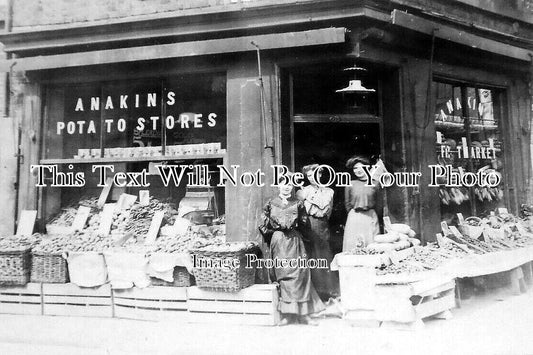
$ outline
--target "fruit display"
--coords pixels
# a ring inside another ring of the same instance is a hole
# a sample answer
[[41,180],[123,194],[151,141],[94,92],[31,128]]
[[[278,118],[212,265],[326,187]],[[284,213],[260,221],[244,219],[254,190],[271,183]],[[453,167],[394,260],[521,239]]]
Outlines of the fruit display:
[[66,236],[53,236],[50,238],[43,238],[40,243],[33,247],[33,252],[44,254],[60,254],[64,252],[102,252],[113,247],[113,241],[110,237],[93,234],[76,232],[76,233]]
[[194,250],[201,250],[202,252],[221,253],[234,253],[238,252],[252,249],[258,247],[257,243],[251,242],[227,242],[229,243],[212,244],[200,247],[195,247]]
[[98,214],[99,210],[100,210],[97,205],[98,201],[97,197],[91,197],[87,198],[83,198],[78,202],[70,205],[62,209],[60,213],[53,218],[48,224],[54,226],[67,227],[71,226],[77,213],[78,207],[82,206],[91,208],[91,215]]
[[349,255],[373,255],[380,254],[379,252],[362,247],[356,247],[352,249],[344,253],[344,254]]
[[524,218],[533,217],[533,205],[522,204],[520,213],[522,218]]
[[469,200],[470,199],[468,189],[461,187],[460,188],[454,187],[450,188],[446,187],[439,187],[439,197],[441,201],[444,205],[448,205],[453,204],[459,205]]
[[467,255],[465,251],[448,242],[443,248],[435,244],[430,243],[426,246],[422,247],[416,247],[413,253],[401,261],[388,265],[377,270],[377,275],[382,275],[421,272],[431,270],[435,270],[445,262],[452,259],[461,258]]
[[143,205],[135,203],[130,210],[122,210],[114,216],[116,223],[113,229],[115,229],[121,232],[131,234],[136,238],[142,238],[147,234],[153,217],[156,211],[164,211],[163,225],[168,224],[173,224],[178,213],[177,209],[173,203],[158,200],[151,197],[148,205]]
[[420,240],[415,238],[416,234],[408,225],[400,223],[394,223],[386,226],[387,233],[374,236],[374,243],[370,243],[367,247],[368,250],[372,252],[379,253],[402,250],[414,246],[420,245]]
[[498,187],[475,187],[474,190],[474,194],[476,197],[480,202],[489,201],[498,201],[502,199],[503,199],[503,191]]
[[[32,244],[34,252],[46,254],[60,254],[64,252],[102,252],[106,251],[140,253],[148,255],[155,252],[170,253],[183,253],[194,247],[202,247],[225,242],[223,217],[219,219],[218,224],[210,227],[204,226],[192,226],[184,233],[177,235],[160,235],[153,245],[144,245],[144,239],[149,230],[153,217],[157,211],[164,211],[162,226],[172,226],[179,214],[175,204],[169,201],[161,200],[151,197],[147,206],[136,202],[126,208],[116,209],[113,213],[110,231],[108,236],[99,235],[99,230],[102,217],[102,210],[97,208],[97,198],[86,198],[65,208],[51,221],[50,225],[67,227],[71,226],[80,205],[92,208],[86,224],[82,230],[68,233],[51,235]],[[14,245],[21,245],[18,241],[13,241]]]
[[42,235],[38,233],[34,233],[33,235],[27,236],[22,236],[12,235],[8,236],[0,237],[0,251],[17,251],[22,250],[33,247],[39,243],[42,237]]

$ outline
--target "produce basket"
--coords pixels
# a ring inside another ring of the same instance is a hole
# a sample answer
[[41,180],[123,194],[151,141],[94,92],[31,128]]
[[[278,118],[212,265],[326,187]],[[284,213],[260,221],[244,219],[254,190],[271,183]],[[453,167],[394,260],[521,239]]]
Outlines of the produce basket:
[[192,275],[188,272],[186,268],[181,266],[175,266],[173,272],[173,276],[174,280],[173,282],[169,282],[155,277],[151,277],[151,284],[154,286],[160,286],[181,287],[188,287],[193,285],[194,283],[192,279]]
[[464,223],[459,225],[458,226],[459,231],[464,235],[474,239],[478,239],[482,234],[485,229],[481,219],[477,217],[470,217],[466,219]]
[[[196,263],[193,269],[193,274],[196,280],[196,285],[201,288],[207,288],[232,292],[236,292],[254,284],[255,280],[255,264],[250,267],[246,267],[246,254],[257,254],[259,250],[257,245],[253,243],[248,243],[236,242],[234,243],[226,243],[219,245],[213,245],[203,248],[190,250]],[[205,261],[214,264],[206,267],[199,267],[200,261]],[[223,266],[218,265],[232,265],[230,263],[238,261],[238,267]]]
[[32,252],[31,280],[32,282],[55,283],[67,283],[68,279],[67,260],[60,254],[51,254],[35,252]]
[[30,276],[31,254],[30,255],[31,248],[27,247],[27,248],[4,250],[0,250],[0,286],[15,285],[24,285],[29,282]]

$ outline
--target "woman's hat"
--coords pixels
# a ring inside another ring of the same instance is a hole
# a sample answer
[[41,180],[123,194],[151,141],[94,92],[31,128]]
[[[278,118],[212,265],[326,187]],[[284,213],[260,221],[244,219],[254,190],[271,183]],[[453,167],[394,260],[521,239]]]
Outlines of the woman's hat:
[[369,159],[365,157],[360,155],[358,155],[351,157],[346,163],[346,168],[351,169],[358,163],[364,164],[365,165],[369,165],[370,163]]
[[308,172],[313,171],[319,167],[319,164],[309,164],[311,165],[307,165],[302,168],[302,173],[305,175],[307,175]]

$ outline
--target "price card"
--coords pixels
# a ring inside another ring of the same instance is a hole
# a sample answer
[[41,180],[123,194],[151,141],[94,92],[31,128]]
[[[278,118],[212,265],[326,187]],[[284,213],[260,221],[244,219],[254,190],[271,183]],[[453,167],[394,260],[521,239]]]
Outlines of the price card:
[[441,224],[441,228],[444,236],[449,235],[447,234],[451,234],[450,230],[446,222],[444,221],[442,221]]
[[135,202],[138,196],[124,193],[122,194],[121,194],[117,202],[117,206],[115,207],[119,210],[122,210],[130,208]]
[[91,209],[88,207],[84,206],[80,206],[78,209],[77,213],[72,224],[72,228],[74,231],[78,231],[83,229],[85,225],[90,214]]
[[162,221],[163,221],[164,213],[163,211],[157,211],[154,215],[151,222],[148,233],[147,234],[145,240],[145,245],[150,245],[154,243],[157,237]]
[[18,222],[16,236],[28,236],[33,234],[34,225],[37,215],[37,210],[22,210],[21,214]]
[[113,183],[113,182],[112,178],[107,178],[106,183],[106,185],[103,189],[99,197],[97,204],[98,207],[100,207],[104,206],[105,202],[106,202],[112,187]]
[[443,237],[441,233],[437,233],[436,236],[437,242],[440,247],[442,247],[446,244],[446,240]]
[[504,214],[508,214],[508,209],[506,208],[498,208],[498,214],[500,215]]
[[139,193],[139,198],[140,204],[144,206],[149,205],[149,201],[150,197],[149,190],[140,190]]
[[115,210],[116,206],[116,203],[112,203],[108,204],[105,204],[104,207],[103,211],[101,213],[101,221],[99,226],[98,233],[100,235],[106,236],[109,234],[113,220],[113,214]]

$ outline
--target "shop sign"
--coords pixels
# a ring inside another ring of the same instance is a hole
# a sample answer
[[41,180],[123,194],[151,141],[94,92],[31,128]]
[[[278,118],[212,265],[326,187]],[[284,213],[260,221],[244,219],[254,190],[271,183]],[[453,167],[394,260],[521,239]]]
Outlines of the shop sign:
[[[121,132],[126,132],[129,128],[134,129],[137,135],[153,134],[157,137],[163,124],[167,130],[212,128],[216,126],[218,115],[213,112],[200,113],[192,112],[171,112],[177,103],[175,91],[168,91],[163,103],[158,93],[136,94],[130,97],[130,95],[108,96],[101,101],[100,97],[92,97],[88,98],[78,97],[74,109],[74,113],[97,112],[103,111],[110,112],[117,112],[117,118],[104,118],[102,123],[104,132],[108,133]],[[67,120],[56,122],[56,135],[97,134],[97,124],[101,118],[91,119]],[[166,110],[170,112],[163,117],[159,114],[153,114],[157,110],[161,112],[161,104],[164,103]],[[124,118],[124,114],[132,114],[133,111],[136,116]]]

